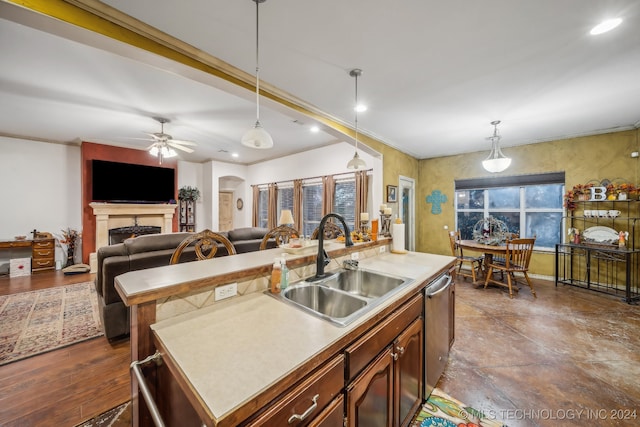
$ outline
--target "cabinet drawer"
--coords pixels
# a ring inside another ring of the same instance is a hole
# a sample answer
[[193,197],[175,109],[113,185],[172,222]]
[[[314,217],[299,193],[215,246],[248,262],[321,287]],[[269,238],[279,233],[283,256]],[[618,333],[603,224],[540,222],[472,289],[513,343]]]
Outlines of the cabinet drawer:
[[344,396],[341,394],[310,423],[308,427],[331,427],[342,426],[345,417],[344,412]]
[[33,241],[33,248],[34,250],[39,249],[53,249],[54,247],[54,240],[52,239],[49,239],[45,240],[37,240]]
[[36,248],[34,247],[32,251],[32,257],[35,259],[46,259],[53,258],[55,253],[53,248],[47,249],[42,249]]
[[[338,355],[307,378],[300,384],[292,388],[284,397],[272,404],[268,405],[268,410],[247,424],[247,426],[306,426],[341,392],[344,386],[344,355]],[[305,420],[294,420],[289,424],[290,418],[295,415],[301,415],[310,410],[314,405],[315,409],[309,413]]]
[[423,313],[424,301],[422,294],[419,294],[372,329],[357,341],[345,350],[345,354],[347,367],[347,378],[349,382],[363,369],[411,323]]
[[55,263],[53,258],[48,258],[50,259],[33,259],[32,262],[32,269],[37,270],[35,269],[49,268],[53,268]]

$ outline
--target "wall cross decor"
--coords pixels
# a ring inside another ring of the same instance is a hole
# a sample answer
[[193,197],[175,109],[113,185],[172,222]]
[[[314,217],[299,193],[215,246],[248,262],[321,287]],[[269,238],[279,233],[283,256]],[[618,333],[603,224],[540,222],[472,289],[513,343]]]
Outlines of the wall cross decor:
[[432,214],[441,214],[442,212],[441,204],[447,202],[447,196],[443,194],[440,190],[434,190],[430,195],[426,196],[426,202],[432,204],[431,211]]

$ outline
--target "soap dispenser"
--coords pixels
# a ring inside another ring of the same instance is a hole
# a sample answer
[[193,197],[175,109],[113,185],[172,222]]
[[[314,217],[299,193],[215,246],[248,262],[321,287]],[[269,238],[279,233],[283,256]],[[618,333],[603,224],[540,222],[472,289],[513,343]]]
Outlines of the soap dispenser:
[[284,256],[283,256],[280,261],[281,265],[281,279],[280,286],[282,291],[284,291],[289,285],[289,270],[286,264],[286,260]]
[[270,289],[272,293],[280,293],[281,289],[281,278],[282,276],[281,263],[280,259],[276,258],[273,265],[272,269],[271,278],[271,289]]

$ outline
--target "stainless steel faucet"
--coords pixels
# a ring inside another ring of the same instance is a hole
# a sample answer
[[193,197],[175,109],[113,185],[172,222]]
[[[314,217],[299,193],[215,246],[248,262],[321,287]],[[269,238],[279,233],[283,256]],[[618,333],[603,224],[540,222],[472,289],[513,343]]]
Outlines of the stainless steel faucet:
[[353,240],[352,242],[350,231],[343,217],[335,213],[329,213],[323,217],[320,223],[318,231],[318,250],[316,262],[316,275],[311,280],[325,278],[324,267],[329,263],[329,257],[323,247],[324,241],[324,229],[326,221],[330,218],[336,218],[342,223],[345,233],[345,247],[353,246]]

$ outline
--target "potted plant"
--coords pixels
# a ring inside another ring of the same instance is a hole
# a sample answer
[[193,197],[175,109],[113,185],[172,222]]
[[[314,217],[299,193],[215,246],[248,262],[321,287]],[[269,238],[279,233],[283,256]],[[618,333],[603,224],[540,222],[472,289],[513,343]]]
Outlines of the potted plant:
[[181,200],[188,200],[197,201],[200,197],[200,190],[195,187],[187,186],[183,186],[183,187],[179,189],[178,198]]

